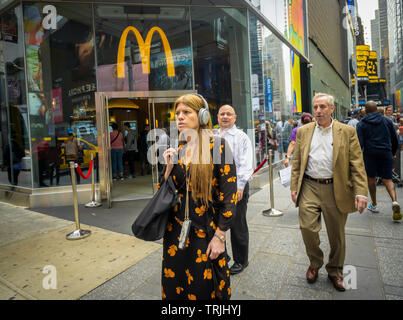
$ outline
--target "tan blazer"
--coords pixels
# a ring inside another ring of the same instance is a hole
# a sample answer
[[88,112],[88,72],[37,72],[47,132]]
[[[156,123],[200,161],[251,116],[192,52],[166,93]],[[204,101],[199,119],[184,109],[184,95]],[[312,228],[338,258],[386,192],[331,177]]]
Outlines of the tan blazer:
[[[333,119],[333,167],[334,173],[333,178],[334,194],[337,207],[341,213],[349,213],[357,211],[355,207],[355,196],[360,195],[367,196],[367,177],[363,160],[362,152],[355,128],[343,124]],[[306,169],[310,150],[310,146],[316,123],[314,122],[298,128],[292,167],[291,184],[290,191],[297,191],[297,197],[296,206],[298,206],[301,187],[304,173]]]

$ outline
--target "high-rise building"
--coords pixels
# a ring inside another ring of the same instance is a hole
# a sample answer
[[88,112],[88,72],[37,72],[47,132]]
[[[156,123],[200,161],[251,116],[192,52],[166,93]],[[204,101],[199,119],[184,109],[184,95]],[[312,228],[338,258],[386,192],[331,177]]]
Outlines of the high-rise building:
[[358,34],[356,36],[356,44],[359,45],[365,45],[364,29],[361,18],[360,16],[357,16]]
[[403,29],[402,25],[403,17],[403,9],[402,0],[387,0],[388,24],[388,31],[389,53],[390,75],[390,88],[391,96],[393,96],[395,105],[399,110],[402,110],[401,93],[403,90]]
[[380,38],[379,19],[379,10],[375,10],[375,19],[372,19],[371,22],[371,46],[372,50],[377,52],[378,54],[378,64],[379,66],[380,46]]
[[310,59],[313,65],[310,70],[312,95],[315,92],[326,92],[333,95],[336,100],[336,115],[341,118],[346,116],[350,107],[351,98],[350,89],[349,63],[348,48],[347,26],[339,23],[346,18],[345,1],[327,0],[308,0],[308,7],[309,35],[309,49]]
[[379,60],[378,66],[379,72],[379,76],[386,79],[386,91],[389,95],[389,84],[390,80],[389,71],[389,56],[388,33],[388,19],[389,13],[387,9],[387,0],[378,0],[379,14],[379,50],[378,54]]

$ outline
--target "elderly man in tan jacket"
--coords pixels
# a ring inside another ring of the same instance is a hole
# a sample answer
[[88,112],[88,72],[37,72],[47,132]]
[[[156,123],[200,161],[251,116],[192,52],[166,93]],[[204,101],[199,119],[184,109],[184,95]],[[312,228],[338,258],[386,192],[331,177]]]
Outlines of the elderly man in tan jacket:
[[300,128],[297,132],[296,144],[292,167],[291,186],[290,185],[292,199],[299,208],[299,221],[303,239],[310,262],[306,275],[309,284],[315,282],[318,276],[318,272],[323,264],[323,253],[319,246],[320,242],[319,233],[321,229],[321,212],[325,221],[331,250],[326,268],[329,278],[337,290],[344,291],[343,270],[345,255],[345,226],[348,213],[358,211],[362,213],[367,204],[367,180],[362,153],[355,129],[339,122],[331,117],[334,110],[334,98],[327,94],[318,93],[313,99],[313,110],[316,121]]

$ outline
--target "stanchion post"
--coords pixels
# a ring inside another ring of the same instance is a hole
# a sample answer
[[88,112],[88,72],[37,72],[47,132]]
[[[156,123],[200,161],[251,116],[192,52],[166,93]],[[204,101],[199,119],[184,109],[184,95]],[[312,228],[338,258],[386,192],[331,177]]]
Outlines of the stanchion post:
[[81,230],[80,227],[78,208],[77,187],[76,183],[75,170],[75,163],[72,161],[70,161],[70,170],[72,185],[73,197],[73,201],[75,218],[76,228],[73,232],[66,235],[66,239],[69,240],[76,240],[81,239],[87,237],[91,234],[91,230]]
[[273,150],[269,150],[268,155],[269,173],[270,194],[270,203],[271,207],[268,209],[263,211],[262,214],[265,216],[273,217],[282,216],[283,214],[281,211],[274,209],[274,196],[273,173],[272,158]]
[[98,207],[102,205],[102,204],[96,201],[95,196],[95,168],[93,156],[93,153],[91,153],[91,161],[93,165],[92,164],[91,181],[91,201],[84,206],[88,208]]

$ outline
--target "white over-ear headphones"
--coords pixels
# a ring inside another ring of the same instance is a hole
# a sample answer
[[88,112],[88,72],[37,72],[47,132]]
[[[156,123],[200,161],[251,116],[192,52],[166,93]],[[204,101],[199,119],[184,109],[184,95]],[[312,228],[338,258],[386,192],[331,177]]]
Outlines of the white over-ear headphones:
[[203,101],[204,105],[204,108],[201,108],[198,113],[198,116],[199,124],[204,126],[208,124],[210,119],[209,109],[208,104],[204,97],[201,95],[197,93],[194,93],[194,95],[196,95],[200,97]]

